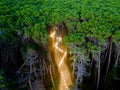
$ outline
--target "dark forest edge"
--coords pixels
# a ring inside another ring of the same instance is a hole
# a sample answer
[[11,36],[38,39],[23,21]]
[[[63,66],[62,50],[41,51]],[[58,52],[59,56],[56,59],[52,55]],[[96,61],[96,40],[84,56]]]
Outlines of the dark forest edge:
[[[120,82],[120,38],[120,1],[118,0],[69,0],[70,1],[64,0],[25,0],[21,1],[15,0],[1,0],[0,3],[0,89],[7,90],[13,90],[30,88],[32,90],[37,90],[37,87],[43,90],[55,89],[57,84],[56,78],[58,73],[58,71],[51,69],[57,67],[53,63],[51,59],[50,53],[48,48],[49,44],[49,35],[50,31],[54,26],[58,27],[57,33],[64,37],[64,43],[68,49],[70,67],[73,74],[73,79],[74,85],[72,88],[76,89],[91,90],[119,90],[120,88],[119,84]],[[36,73],[32,73],[28,68],[31,67],[32,71],[35,68],[29,65],[35,65]],[[37,69],[41,69],[38,72]],[[34,78],[31,80],[30,82],[30,78]]]

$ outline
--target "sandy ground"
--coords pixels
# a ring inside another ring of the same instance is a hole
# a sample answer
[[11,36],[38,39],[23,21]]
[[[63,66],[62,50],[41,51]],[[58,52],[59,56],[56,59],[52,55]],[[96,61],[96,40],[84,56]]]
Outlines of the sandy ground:
[[64,61],[59,69],[60,71],[60,79],[59,90],[71,90],[69,88],[72,84],[70,72],[66,64],[65,63]]
[[[58,86],[59,90],[71,90],[69,88],[72,84],[71,75],[69,70],[68,67],[65,62],[67,55],[66,49],[65,49],[64,45],[60,45],[60,44],[62,41],[62,37],[58,37],[56,36],[56,32],[54,29],[53,31],[50,35],[51,39],[51,46],[54,52],[55,61],[58,67],[59,73],[60,73],[60,77],[59,86],[58,84],[59,88]],[[58,54],[59,52],[59,56]]]

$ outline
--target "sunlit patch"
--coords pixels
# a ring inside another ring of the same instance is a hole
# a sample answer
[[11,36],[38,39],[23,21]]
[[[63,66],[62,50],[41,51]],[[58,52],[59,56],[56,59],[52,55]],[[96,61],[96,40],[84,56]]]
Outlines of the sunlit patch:
[[[54,47],[54,49],[60,52],[62,56],[61,55],[59,59],[60,61],[58,63],[58,67],[60,74],[60,81],[63,82],[59,84],[63,85],[64,89],[60,88],[60,90],[68,90],[68,83],[70,83],[69,81],[67,84],[68,77],[67,79],[65,75],[66,75],[65,69],[64,71],[62,68],[62,64],[64,67],[64,61],[67,55],[67,52],[59,47],[60,42],[62,41],[62,37],[57,37],[56,35],[56,31],[54,30],[50,35],[51,38],[55,40]],[[56,27],[56,29],[57,29],[57,28]]]
[[54,30],[50,35],[50,37],[54,38],[56,32]]
[[64,76],[63,72],[61,71],[62,80],[63,80],[65,88],[68,89],[68,87],[65,79]]
[[63,62],[65,57],[66,57],[67,53],[66,51],[65,51],[63,56],[58,66],[60,67]]
[[60,48],[58,46],[62,39],[61,37],[57,37],[57,42],[55,44],[55,48],[59,51],[63,53],[64,51]]

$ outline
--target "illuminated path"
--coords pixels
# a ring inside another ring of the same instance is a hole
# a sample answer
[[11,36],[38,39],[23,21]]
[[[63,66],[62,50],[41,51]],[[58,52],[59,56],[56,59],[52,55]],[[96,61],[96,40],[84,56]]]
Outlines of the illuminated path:
[[56,61],[60,75],[59,90],[70,90],[69,87],[71,85],[72,85],[71,77],[70,72],[66,64],[65,65],[65,61],[67,54],[67,52],[59,47],[59,43],[63,40],[62,39],[61,37],[57,37],[56,35],[56,31],[53,31],[50,35],[51,38],[53,39],[57,38],[56,39],[54,43],[54,49],[61,54],[61,56],[57,56],[57,61]]

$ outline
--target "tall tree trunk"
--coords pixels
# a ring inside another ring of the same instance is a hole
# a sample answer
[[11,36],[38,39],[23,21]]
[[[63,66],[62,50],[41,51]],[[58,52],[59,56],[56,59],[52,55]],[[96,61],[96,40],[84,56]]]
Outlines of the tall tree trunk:
[[110,41],[109,52],[108,63],[105,76],[104,80],[104,84],[105,83],[109,69],[111,58],[112,46],[112,37],[110,37]]
[[100,51],[98,57],[98,63],[97,61],[98,65],[98,72],[97,83],[96,90],[98,90],[100,79],[100,68],[101,70],[100,66],[101,62],[100,57]]

